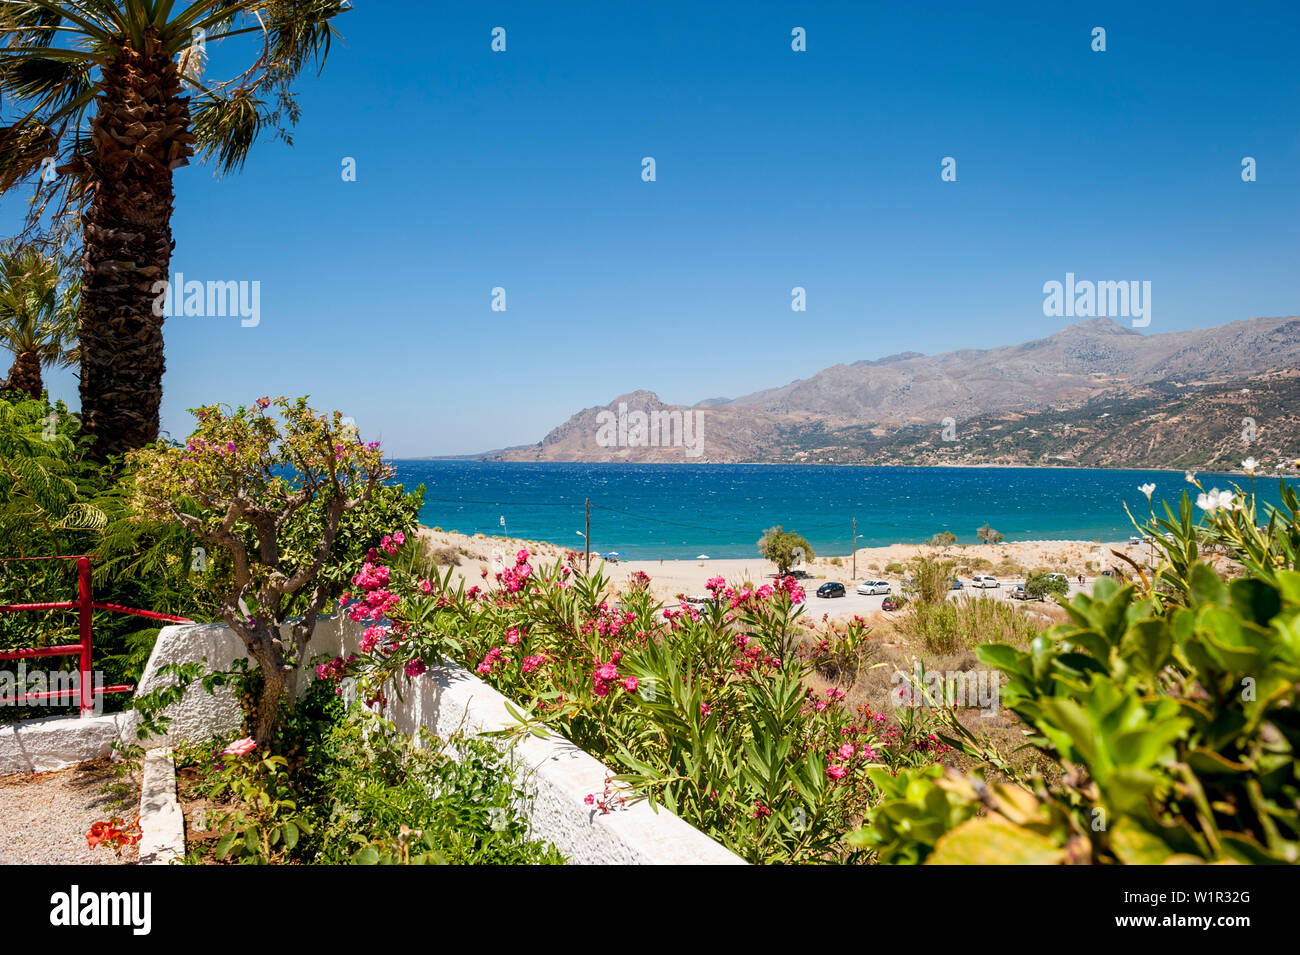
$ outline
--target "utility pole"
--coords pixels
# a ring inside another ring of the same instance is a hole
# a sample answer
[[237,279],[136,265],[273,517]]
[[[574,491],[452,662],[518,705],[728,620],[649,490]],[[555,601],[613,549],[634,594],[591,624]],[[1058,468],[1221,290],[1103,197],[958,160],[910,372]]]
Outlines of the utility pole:
[[588,497],[585,501],[586,509],[584,543],[585,541],[585,557],[586,573],[589,574],[590,568],[590,501]]

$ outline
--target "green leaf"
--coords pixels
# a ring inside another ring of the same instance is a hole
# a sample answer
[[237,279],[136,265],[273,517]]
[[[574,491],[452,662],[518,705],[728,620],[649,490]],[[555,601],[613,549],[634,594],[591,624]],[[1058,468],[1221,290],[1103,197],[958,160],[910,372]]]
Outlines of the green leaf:
[[925,864],[931,865],[1060,865],[1066,857],[1066,851],[1044,835],[1016,825],[1000,815],[993,814],[967,820],[939,838]]

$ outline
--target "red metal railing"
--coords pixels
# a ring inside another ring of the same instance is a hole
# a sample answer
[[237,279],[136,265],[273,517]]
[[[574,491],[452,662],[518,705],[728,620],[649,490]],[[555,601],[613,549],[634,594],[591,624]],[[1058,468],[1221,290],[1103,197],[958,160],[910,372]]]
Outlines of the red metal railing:
[[[68,609],[78,611],[80,643],[0,651],[0,661],[69,655],[79,655],[79,712],[83,716],[94,709],[92,682],[92,611],[98,609],[176,623],[190,623],[190,619],[93,600],[91,563],[98,555],[62,555],[49,557],[0,559],[0,563],[42,560],[77,560],[78,596],[76,601],[0,605],[0,613]],[[11,705],[68,697],[67,705],[71,705],[74,690],[58,690],[0,699],[0,704]],[[129,684],[99,688],[100,693],[130,692],[135,688]]]

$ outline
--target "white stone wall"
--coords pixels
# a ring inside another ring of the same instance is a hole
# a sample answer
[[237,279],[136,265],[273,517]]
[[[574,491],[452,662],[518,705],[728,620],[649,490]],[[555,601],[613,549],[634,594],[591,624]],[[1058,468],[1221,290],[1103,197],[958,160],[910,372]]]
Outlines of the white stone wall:
[[[600,795],[613,771],[557,734],[543,740],[529,735],[517,741],[512,754],[531,800],[528,814],[534,837],[553,842],[573,864],[745,864],[743,860],[664,808],[655,813],[645,801],[604,815],[583,801],[588,794]],[[479,734],[515,726],[504,697],[467,670],[453,665],[435,668],[418,678],[405,682],[400,699],[391,691],[385,714],[407,733],[421,726],[444,738],[460,730]],[[245,652],[239,639],[225,625],[172,625],[162,630],[136,692],[148,692],[169,681],[159,675],[164,664],[206,659],[209,669],[226,669]],[[190,686],[183,701],[169,712],[173,719],[165,739],[152,739],[146,746],[168,745],[183,740],[203,743],[215,735],[228,735],[240,726],[239,708],[228,687],[211,696],[198,685]],[[320,620],[308,654],[344,655],[354,651],[363,627],[338,617]]]
[[82,718],[76,715],[41,718],[0,725],[0,775],[7,774],[55,771],[111,755],[116,740],[134,740],[135,713],[118,713]]

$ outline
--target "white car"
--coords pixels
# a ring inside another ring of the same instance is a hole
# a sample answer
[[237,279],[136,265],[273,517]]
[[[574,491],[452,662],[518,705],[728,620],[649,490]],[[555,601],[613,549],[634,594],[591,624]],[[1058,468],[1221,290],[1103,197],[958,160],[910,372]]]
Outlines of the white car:
[[995,577],[988,575],[974,575],[973,578],[972,586],[976,588],[983,588],[988,589],[1001,587],[1000,583]]
[[859,595],[891,594],[892,590],[890,583],[883,580],[865,580],[857,586],[856,590]]

